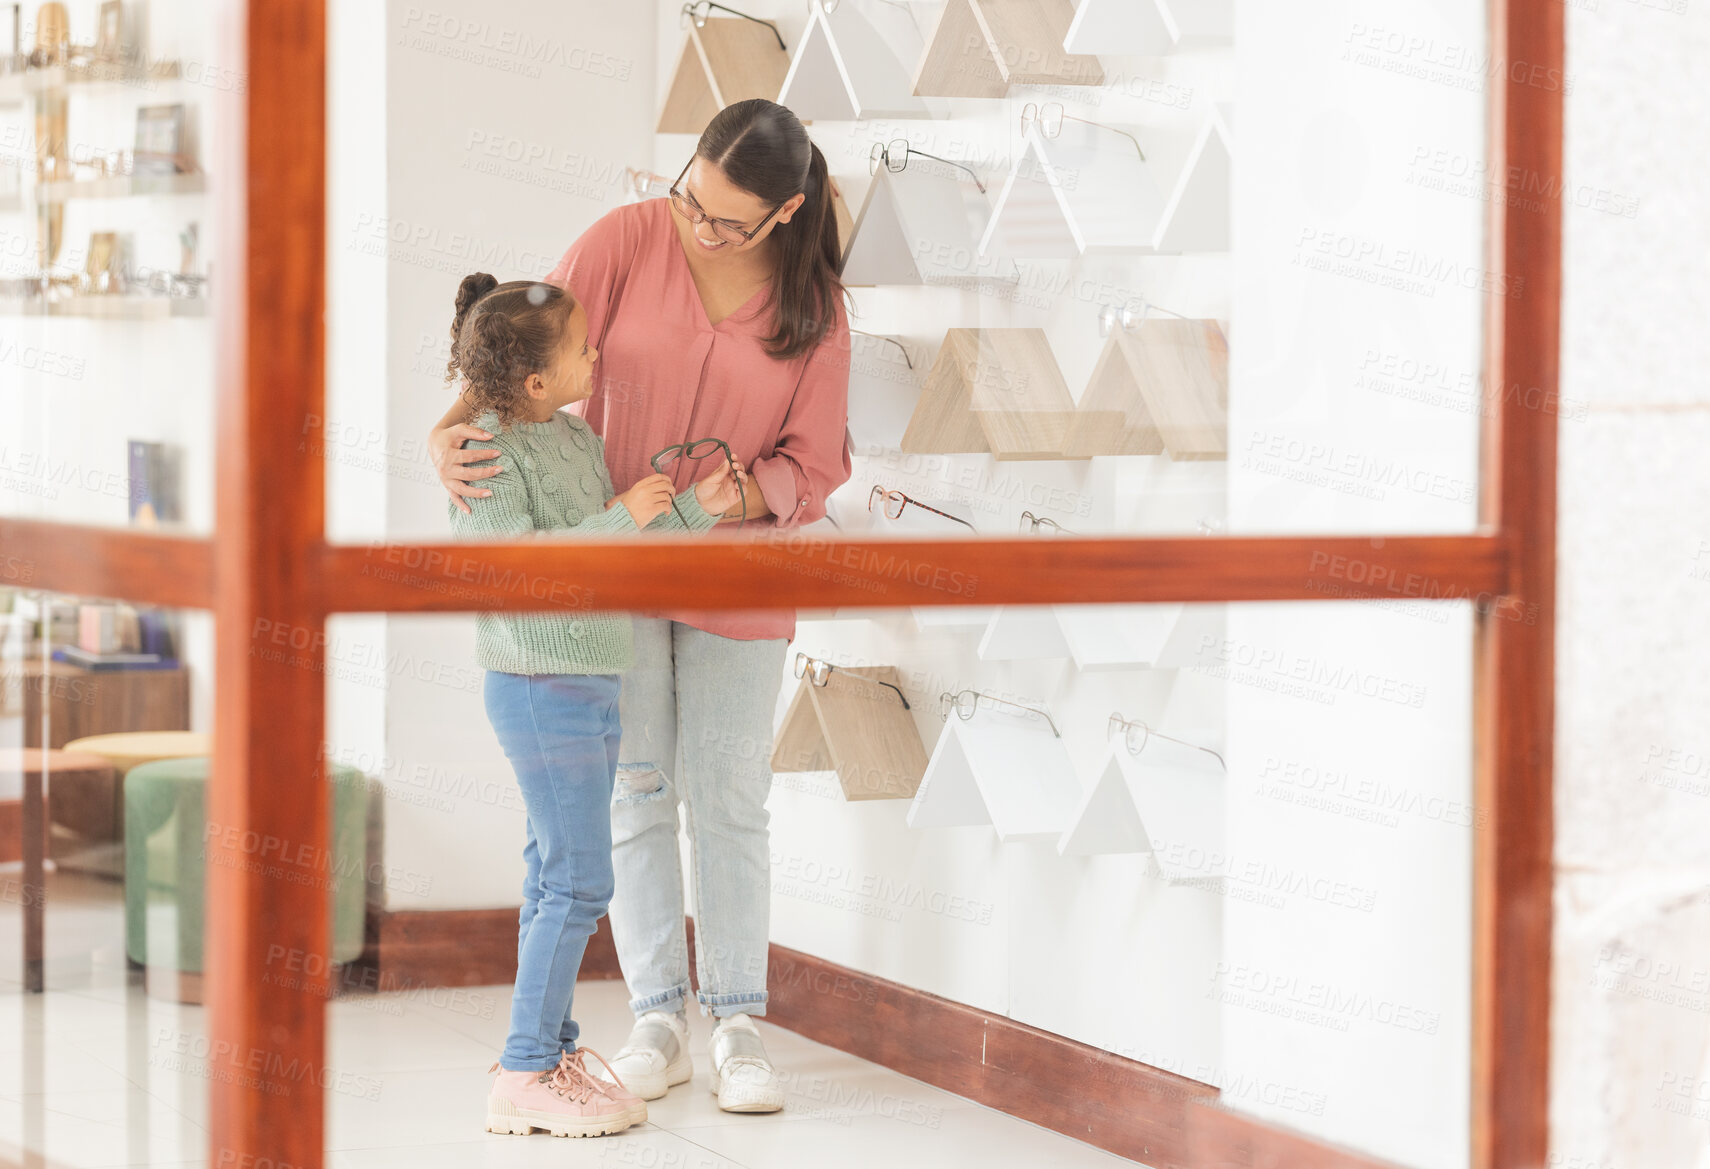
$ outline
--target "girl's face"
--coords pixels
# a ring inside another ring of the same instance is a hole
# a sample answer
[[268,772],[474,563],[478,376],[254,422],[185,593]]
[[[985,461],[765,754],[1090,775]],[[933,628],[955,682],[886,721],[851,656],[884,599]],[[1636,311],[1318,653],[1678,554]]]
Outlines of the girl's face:
[[526,391],[536,404],[537,421],[550,420],[552,413],[564,406],[590,397],[593,391],[593,367],[600,354],[588,341],[588,319],[579,300],[567,319],[552,366],[547,371],[530,374],[525,384]]
[[[793,196],[768,218],[774,207],[728,180],[721,168],[696,155],[676,188],[691,207],[700,211],[706,218],[700,224],[684,221],[698,254],[708,257],[745,255],[760,250],[775,227],[790,220],[804,202],[805,196],[800,193]],[[727,242],[714,232],[711,220],[719,220],[729,236],[733,227],[745,232],[760,227],[750,241]]]

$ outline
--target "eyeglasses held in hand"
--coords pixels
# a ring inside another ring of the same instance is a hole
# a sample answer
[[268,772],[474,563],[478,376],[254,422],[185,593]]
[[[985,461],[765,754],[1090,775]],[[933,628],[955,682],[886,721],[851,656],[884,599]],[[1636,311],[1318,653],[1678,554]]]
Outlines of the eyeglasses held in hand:
[[696,28],[704,28],[711,9],[716,9],[747,20],[767,26],[775,34],[780,50],[787,51],[784,42],[775,24],[771,22],[708,0],[696,0],[696,2],[685,3],[681,9],[680,26],[685,27],[692,22]]
[[1052,518],[1037,516],[1028,509],[1021,514],[1020,530],[1025,531],[1042,532],[1048,534],[1075,534],[1063,527]]
[[882,163],[891,174],[905,171],[911,156],[925,157],[959,169],[967,173],[981,193],[985,194],[987,189],[976,173],[966,165],[911,147],[905,139],[895,139],[888,143],[874,142],[869,152],[869,174],[875,174]]
[[989,704],[999,704],[1029,713],[1045,719],[1055,736],[1061,738],[1060,732],[1048,712],[1042,709],[1027,706],[971,689],[966,689],[959,692],[946,692],[940,695],[941,709],[947,712],[953,709],[958,716],[965,721],[972,718],[981,700]]
[[[837,669],[835,665],[822,660],[813,658],[803,652],[797,652],[794,661],[794,676],[799,679],[806,678],[812,685],[823,688],[828,685],[831,672]],[[910,704],[900,688],[891,683],[848,671],[844,671],[845,676],[888,688],[897,694],[905,710],[911,709]]]
[[1024,136],[1032,126],[1037,125],[1043,137],[1054,140],[1061,134],[1063,120],[1071,120],[1104,129],[1127,138],[1134,146],[1141,161],[1147,161],[1137,139],[1131,134],[1116,127],[1066,114],[1061,102],[1034,103],[1028,102],[1022,107],[1021,120],[1022,132]]
[[694,160],[693,156],[676,179],[670,184],[669,196],[673,210],[695,227],[704,222],[709,224],[714,236],[722,242],[740,246],[749,242],[781,209],[783,204],[778,204],[751,229],[747,228],[730,220],[712,217],[705,212],[691,194],[687,193],[679,186]]
[[[720,439],[708,437],[672,445],[651,456],[650,464],[655,472],[664,473],[663,463],[680,457],[698,461],[722,451],[733,476],[735,476],[735,460],[727,443]],[[739,493],[741,500],[741,516],[738,526],[739,530],[746,522],[746,494]],[[688,526],[673,498],[672,507],[678,518]]]
[[1119,713],[1112,713],[1108,725],[1108,737],[1113,739],[1121,736],[1129,753],[1133,755],[1140,755],[1150,739],[1154,737],[1210,754],[1226,772],[1227,768],[1223,758],[1217,751],[1154,731],[1142,720],[1127,720]]
[[891,520],[900,519],[907,506],[911,505],[975,530],[973,525],[967,521],[914,499],[899,491],[885,489],[879,485],[875,485],[869,494],[867,508],[872,513],[876,502],[882,504],[883,514]]

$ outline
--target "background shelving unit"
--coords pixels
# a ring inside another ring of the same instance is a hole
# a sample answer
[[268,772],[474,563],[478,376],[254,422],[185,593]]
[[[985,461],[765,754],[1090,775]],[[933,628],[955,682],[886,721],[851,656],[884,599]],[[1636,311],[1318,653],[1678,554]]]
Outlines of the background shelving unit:
[[1183,44],[1230,41],[1233,34],[1233,0],[1081,0],[1063,42],[1065,51],[1157,57],[1171,52]]
[[1074,404],[1043,330],[1035,328],[949,329],[926,381],[899,448],[905,452],[936,453],[990,452],[999,460],[1061,459]]
[[777,100],[792,109],[803,121],[930,117],[934,113],[928,102],[914,94],[911,69],[925,47],[908,9],[881,2],[863,5],[857,0],[840,0],[827,12],[824,0],[810,0],[808,23],[800,37]]
[[900,691],[903,680],[893,666],[874,667],[840,667],[832,671],[824,687],[801,680],[777,735],[770,763],[774,772],[835,772],[846,801],[913,798],[929,761],[917,729],[893,685]]
[[967,263],[956,263],[958,257],[972,259],[975,241],[969,206],[978,197],[973,188],[935,168],[934,164],[911,163],[906,170],[895,174],[881,167],[868,187],[843,254],[843,281],[850,286],[939,284],[950,285],[978,278],[978,272]]
[[[1227,458],[1228,350],[1217,321],[1181,319],[1152,314],[1134,330],[1113,330],[1113,358],[1102,374],[1116,393],[1138,394],[1146,418],[1156,430],[1168,455],[1174,460],[1214,460]],[[1140,418],[1140,410],[1128,407],[1127,417]]]
[[1218,875],[1210,870],[1211,858],[1222,856],[1224,769],[1203,750],[1162,739],[1153,735],[1137,757],[1120,742],[1110,743],[1078,805],[1071,811],[1057,847],[1061,855],[1089,855],[1102,853],[1149,852],[1166,880],[1179,881]]
[[659,133],[700,134],[714,115],[730,103],[757,97],[776,99],[791,63],[769,26],[740,18],[711,16],[703,26],[690,25],[657,126]]
[[913,93],[922,96],[992,98],[1005,96],[1011,85],[1026,84],[1081,86],[1100,86],[1105,80],[1104,68],[1095,55],[1065,52],[1063,42],[1074,15],[1073,0],[947,0],[916,72]]
[[1152,248],[1161,253],[1228,252],[1230,239],[1230,197],[1233,161],[1231,114],[1227,107],[1220,107],[1203,124],[1175,186],[1161,213]]
[[991,825],[1000,842],[1053,841],[1061,836],[1080,800],[1079,784],[1065,746],[1040,719],[1035,727],[1022,721],[1030,716],[987,715],[982,711],[966,722],[952,715],[933,753],[906,817],[909,827],[918,829]]
[[1060,137],[1046,141],[1034,127],[1024,135],[1022,147],[998,195],[980,241],[982,256],[999,243],[1005,253],[1020,259],[1057,259],[1074,257],[1091,248],[1153,250],[1164,206],[1150,167],[1127,142],[1095,127],[1067,122]]

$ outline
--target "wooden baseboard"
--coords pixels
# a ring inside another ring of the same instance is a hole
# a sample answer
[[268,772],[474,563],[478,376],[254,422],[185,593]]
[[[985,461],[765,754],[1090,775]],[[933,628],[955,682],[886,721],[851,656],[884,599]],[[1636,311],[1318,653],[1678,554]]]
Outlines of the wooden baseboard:
[[[1391,1165],[1219,1107],[1218,1089],[1009,1019],[774,944],[770,949],[768,1021],[945,1090],[1157,1169],[1392,1169]],[[491,985],[513,982],[516,969],[517,910],[508,908],[446,911],[370,911],[364,953],[357,961],[356,984],[383,990]],[[581,978],[601,980],[621,978],[608,923],[603,918],[586,951]],[[687,924],[693,965],[693,920]]]

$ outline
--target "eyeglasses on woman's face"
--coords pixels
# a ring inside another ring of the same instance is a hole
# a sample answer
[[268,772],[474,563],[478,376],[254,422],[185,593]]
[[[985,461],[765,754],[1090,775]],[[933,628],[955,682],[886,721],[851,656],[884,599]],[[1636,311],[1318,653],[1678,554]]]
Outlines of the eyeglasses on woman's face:
[[693,195],[683,188],[682,183],[694,160],[693,157],[668,190],[672,209],[695,227],[707,223],[714,237],[723,243],[741,246],[749,243],[782,208],[784,204],[777,204],[752,229],[728,219],[710,217],[700,206]]
[[973,525],[967,521],[914,499],[899,491],[886,489],[876,484],[870,491],[867,506],[870,513],[879,508],[887,518],[893,520],[900,519],[906,508],[910,505],[943,518],[975,530]]
[[1054,736],[1061,738],[1060,733],[1049,713],[1045,710],[1028,706],[972,689],[966,689],[959,692],[946,692],[940,695],[941,709],[946,712],[953,711],[964,721],[972,719],[980,703],[996,704],[1031,714],[1044,719],[1051,729]]
[[984,195],[987,189],[976,173],[966,165],[911,147],[907,140],[898,138],[888,142],[873,142],[869,155],[869,173],[874,175],[882,164],[889,173],[900,173],[906,169],[910,159],[915,156],[927,158],[959,169],[968,174],[978,190]]
[[[666,447],[651,457],[650,464],[656,473],[665,473],[664,465],[683,457],[697,462],[722,453],[734,476],[735,472],[735,460],[727,443],[717,438],[707,437]],[[741,517],[738,524],[739,530],[746,522],[746,500],[744,495],[741,502]],[[673,501],[673,510],[680,519],[684,519]]]
[[[797,652],[794,661],[794,676],[799,679],[805,678],[812,685],[823,688],[828,686],[831,673],[838,668],[831,663],[811,657],[804,652]],[[844,676],[887,688],[896,693],[906,711],[912,708],[901,689],[894,684],[860,674],[844,671]]]

